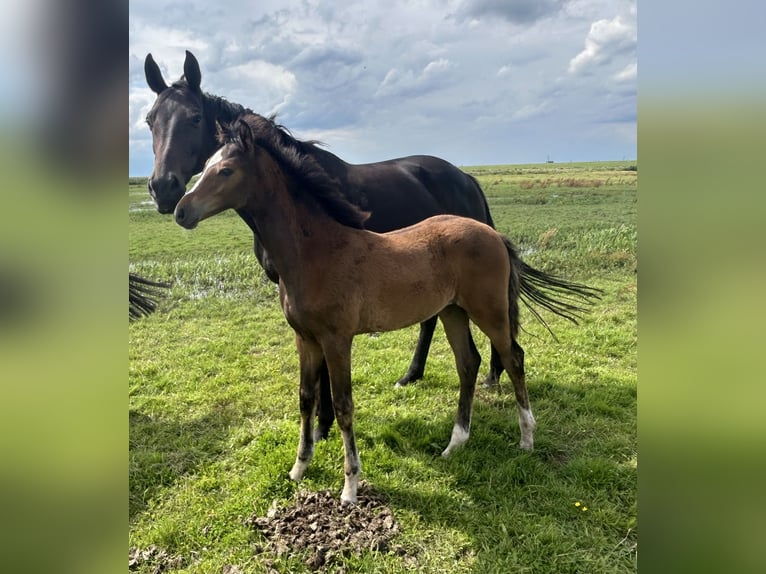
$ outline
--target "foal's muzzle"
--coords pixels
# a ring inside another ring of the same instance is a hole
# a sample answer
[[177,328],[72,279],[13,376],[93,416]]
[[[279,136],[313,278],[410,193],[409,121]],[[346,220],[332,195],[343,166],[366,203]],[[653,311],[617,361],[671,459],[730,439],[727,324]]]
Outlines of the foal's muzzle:
[[177,224],[187,229],[192,229],[197,226],[198,220],[193,215],[190,210],[181,205],[177,205],[174,214],[174,218]]

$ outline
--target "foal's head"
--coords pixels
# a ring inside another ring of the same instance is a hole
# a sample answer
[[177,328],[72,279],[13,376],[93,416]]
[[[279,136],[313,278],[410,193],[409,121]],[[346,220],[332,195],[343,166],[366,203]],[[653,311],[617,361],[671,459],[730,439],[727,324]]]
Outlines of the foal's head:
[[275,124],[272,119],[248,112],[230,126],[220,126],[219,137],[224,146],[208,160],[202,174],[196,184],[178,203],[175,212],[176,223],[188,228],[194,227],[199,221],[229,208],[240,210],[247,206],[256,210],[275,202],[302,202],[315,214],[321,213],[343,225],[361,229],[369,215],[347,197],[339,181],[330,175],[312,155],[313,144],[296,140],[283,128]]
[[247,123],[239,120],[232,130],[222,128],[221,137],[226,143],[213,155],[206,162],[202,173],[193,187],[178,203],[175,209],[175,219],[178,224],[188,229],[194,228],[200,221],[228,209],[242,209],[246,206],[249,192],[254,184],[254,180],[262,170],[258,168],[259,158],[263,153],[258,153],[253,144],[253,135]]

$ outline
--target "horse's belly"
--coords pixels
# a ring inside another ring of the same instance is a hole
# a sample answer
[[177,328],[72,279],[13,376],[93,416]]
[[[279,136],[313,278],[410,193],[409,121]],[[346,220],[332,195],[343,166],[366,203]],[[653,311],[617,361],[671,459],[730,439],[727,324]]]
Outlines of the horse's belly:
[[382,332],[396,330],[419,323],[434,316],[451,303],[452,295],[447,293],[432,292],[425,295],[421,291],[427,287],[416,282],[405,286],[403,290],[389,291],[386,296],[366,301],[364,310],[360,318],[359,332]]

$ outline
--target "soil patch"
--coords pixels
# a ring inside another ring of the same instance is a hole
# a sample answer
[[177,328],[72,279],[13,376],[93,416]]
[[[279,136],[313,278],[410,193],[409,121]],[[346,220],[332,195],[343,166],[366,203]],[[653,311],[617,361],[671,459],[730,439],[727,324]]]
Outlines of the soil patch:
[[252,516],[245,522],[260,532],[266,540],[256,551],[272,553],[278,556],[299,553],[307,553],[306,565],[313,570],[322,570],[345,556],[358,555],[365,551],[392,553],[402,556],[408,554],[402,546],[392,545],[391,541],[399,531],[399,527],[383,496],[373,491],[363,480],[358,488],[358,501],[356,505],[342,504],[338,496],[329,491],[314,492],[304,491],[297,492],[293,504],[287,507],[279,508],[273,505],[266,516]]

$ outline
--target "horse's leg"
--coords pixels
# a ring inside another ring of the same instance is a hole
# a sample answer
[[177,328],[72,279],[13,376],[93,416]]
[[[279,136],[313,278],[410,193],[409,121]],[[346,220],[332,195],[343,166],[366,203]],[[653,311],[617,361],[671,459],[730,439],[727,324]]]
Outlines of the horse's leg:
[[494,345],[491,345],[491,354],[490,369],[483,383],[483,386],[488,387],[494,387],[498,385],[500,377],[503,373],[504,369],[501,357]]
[[344,469],[345,475],[344,486],[341,496],[341,502],[354,504],[357,500],[358,479],[361,469],[353,427],[353,414],[354,410],[351,385],[351,340],[342,340],[337,338],[331,341],[323,342],[323,349],[327,362],[332,390],[333,407],[344,445]]
[[323,359],[319,377],[319,398],[317,420],[317,427],[315,433],[315,440],[322,440],[327,438],[333,423],[335,416],[332,402],[332,398],[329,375],[326,363]]
[[525,380],[524,359],[524,351],[517,341],[509,337],[510,329],[508,324],[496,329],[484,329],[481,324],[474,319],[478,326],[483,330],[498,349],[504,365],[513,383],[518,412],[520,431],[521,435],[520,446],[523,450],[532,450],[534,442],[534,432],[536,428],[536,422],[532,413]]
[[[498,352],[504,366],[510,377],[513,384],[517,404],[521,436],[520,447],[524,450],[532,450],[536,425],[531,409],[525,380],[524,361],[524,352],[522,348],[511,334],[511,319],[508,308],[508,304],[501,300],[492,303],[492,297],[486,297],[470,312],[470,318],[489,338],[493,346]],[[517,308],[514,304],[511,313],[518,313]]]
[[407,373],[394,385],[398,388],[420,379],[424,374],[425,365],[438,317],[434,316],[420,324],[420,331],[416,349]]
[[512,341],[510,365],[506,367],[513,383],[519,416],[519,423],[521,435],[520,446],[523,450],[532,450],[534,443],[534,432],[536,428],[536,422],[532,413],[525,380],[524,361],[524,350],[515,339]]
[[453,351],[460,380],[460,393],[457,414],[449,444],[442,454],[446,458],[453,450],[466,442],[469,436],[475,386],[481,358],[476,348],[471,335],[468,316],[464,310],[456,306],[450,306],[441,312],[440,316],[450,345]]
[[294,481],[300,481],[313,455],[314,445],[313,423],[317,405],[317,394],[320,371],[322,367],[323,359],[321,347],[314,341],[307,340],[296,334],[296,345],[298,350],[300,363],[300,400],[301,426],[299,442],[295,462],[289,474],[290,478]]

